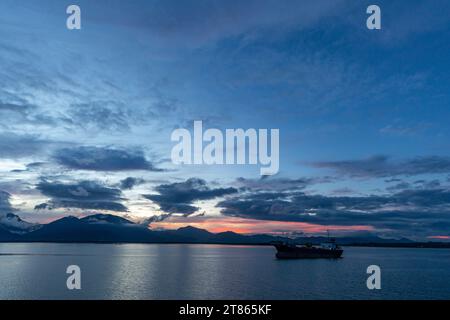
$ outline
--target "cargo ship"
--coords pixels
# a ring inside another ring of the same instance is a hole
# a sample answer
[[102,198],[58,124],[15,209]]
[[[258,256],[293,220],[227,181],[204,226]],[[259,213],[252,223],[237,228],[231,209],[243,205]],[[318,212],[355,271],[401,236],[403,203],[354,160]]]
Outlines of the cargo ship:
[[321,258],[336,259],[341,257],[343,253],[343,249],[338,245],[336,243],[335,239],[331,239],[325,243],[324,243],[319,246],[315,246],[311,244],[299,245],[281,241],[272,243],[277,250],[276,257],[279,259],[310,259]]

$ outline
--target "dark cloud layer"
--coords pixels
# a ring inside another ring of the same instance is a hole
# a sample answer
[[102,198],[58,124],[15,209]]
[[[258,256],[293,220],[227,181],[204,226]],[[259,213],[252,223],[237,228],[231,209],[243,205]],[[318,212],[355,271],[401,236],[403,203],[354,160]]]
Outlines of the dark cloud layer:
[[[201,1],[175,1],[151,2],[145,6],[142,1],[135,1],[127,3],[127,12],[131,12],[133,18],[123,14],[117,8],[117,0],[115,0],[106,8],[91,8],[92,19],[102,23],[106,23],[116,26],[136,27],[143,29],[150,38],[155,37],[154,41],[167,41],[170,45],[195,46],[247,33],[249,31],[270,26],[285,27],[286,25],[307,26],[336,9],[338,1],[331,2],[326,0],[304,1],[300,7],[297,1],[287,0],[281,5],[276,1],[259,1],[255,0],[239,1],[234,0],[224,1],[217,1],[213,3]],[[98,6],[95,1],[92,6]],[[101,16],[97,12],[102,12]]]
[[238,178],[235,184],[241,188],[255,191],[257,190],[261,191],[263,190],[282,191],[289,190],[291,191],[304,189],[309,186],[318,183],[329,182],[329,178],[300,178],[296,179],[284,178],[272,178],[268,176],[264,176],[260,179],[254,179]]
[[139,150],[129,150],[113,148],[95,147],[78,147],[76,148],[66,148],[58,150],[54,156],[57,163],[72,169],[99,171],[121,171],[136,170],[163,171],[157,168],[148,160],[146,158],[143,152]]
[[87,104],[83,104],[73,105],[69,113],[69,118],[75,123],[86,129],[94,128],[97,130],[102,130],[107,129],[121,131],[127,131],[130,129],[129,122],[130,122],[129,115],[130,111],[123,106],[113,101],[100,101]]
[[204,179],[192,178],[183,182],[168,184],[164,184],[156,187],[155,190],[160,194],[154,194],[144,195],[144,197],[158,204],[163,211],[169,213],[191,214],[196,212],[199,208],[192,205],[193,202],[200,200],[207,200],[231,194],[236,193],[238,189],[232,188],[210,188]]
[[396,162],[390,159],[386,156],[375,156],[366,159],[360,160],[328,161],[330,162],[316,162],[312,164],[314,167],[321,168],[331,169],[342,175],[347,175],[353,177],[361,177],[365,178],[370,177],[383,177],[398,176],[402,175],[409,176],[424,174],[433,174],[450,173],[450,157],[431,156],[425,157],[420,157]]
[[[9,128],[13,124],[26,124],[38,126],[54,126],[58,124],[58,121],[63,121],[63,119],[57,119],[45,113],[37,106],[29,104],[24,101],[20,101],[20,103],[16,103],[4,102],[0,101],[0,127]],[[18,100],[23,100],[19,97],[14,97]]]
[[34,209],[73,208],[99,210],[108,210],[122,212],[128,211],[127,209],[121,202],[122,198],[121,197],[122,193],[119,189],[109,188],[97,182],[91,181],[83,181],[70,184],[66,184],[58,182],[41,181],[37,186],[37,188],[42,194],[51,198],[51,200],[45,203],[39,205]]
[[229,216],[235,216],[256,219],[282,221],[297,221],[315,223],[327,225],[369,225],[381,230],[416,232],[422,235],[428,235],[432,232],[449,232],[444,227],[450,224],[450,189],[439,188],[441,189],[420,189],[406,190],[389,195],[381,196],[345,196],[335,197],[320,195],[309,195],[302,192],[274,192],[250,193],[239,197],[235,197],[219,202],[217,206],[223,208],[222,213]]
[[10,201],[10,194],[6,192],[2,191],[0,191],[0,215],[6,213],[11,212],[12,210],[12,208],[9,199]]
[[134,187],[142,184],[145,183],[145,180],[141,178],[127,177],[127,178],[120,181],[120,189],[125,190],[130,190],[134,188]]
[[29,156],[34,156],[41,153],[48,145],[50,142],[42,140],[38,137],[33,135],[27,134],[19,135],[14,133],[4,132],[0,132],[0,158],[7,158],[14,159],[21,158]]

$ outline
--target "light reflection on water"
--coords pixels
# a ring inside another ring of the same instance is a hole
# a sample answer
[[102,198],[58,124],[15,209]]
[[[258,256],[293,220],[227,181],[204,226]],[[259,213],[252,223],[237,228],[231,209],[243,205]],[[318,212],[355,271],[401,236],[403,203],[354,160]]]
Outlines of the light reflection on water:
[[[0,245],[0,299],[450,299],[450,250],[436,249],[360,248],[345,248],[344,258],[337,260],[297,260],[281,261],[274,258],[275,249],[271,247],[171,244],[167,245],[147,244],[4,244]],[[73,264],[80,265],[82,272],[82,291],[69,291],[66,287],[66,267]],[[366,288],[366,267],[372,264],[380,265],[382,272],[382,290],[371,291]]]

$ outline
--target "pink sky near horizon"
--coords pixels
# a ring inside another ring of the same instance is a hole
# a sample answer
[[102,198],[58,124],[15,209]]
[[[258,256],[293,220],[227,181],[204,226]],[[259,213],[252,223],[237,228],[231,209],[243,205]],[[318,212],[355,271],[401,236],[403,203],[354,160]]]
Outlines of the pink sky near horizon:
[[[347,226],[333,225],[325,225],[303,222],[283,221],[261,220],[236,217],[222,216],[215,216],[211,217],[203,216],[186,217],[180,216],[173,216],[159,222],[154,222],[148,227],[153,230],[158,230],[162,229],[173,230],[188,226],[204,229],[210,232],[217,233],[228,231],[244,234],[276,234],[291,233],[318,234],[326,234],[327,231],[339,233],[364,232],[378,231],[373,226],[367,225],[351,225]],[[431,235],[426,237],[427,239],[444,241],[446,240],[450,241],[450,235]],[[62,218],[67,215],[61,215],[61,216],[45,219],[39,223],[47,224]],[[75,214],[73,216],[83,217],[87,214]],[[130,217],[125,216],[124,218],[130,219]]]
[[430,239],[446,240],[450,240],[450,236],[446,235],[434,235],[436,236],[432,236],[426,237]]
[[[289,233],[324,234],[328,231],[343,232],[375,231],[375,227],[368,225],[352,225],[348,226],[332,225],[323,225],[304,222],[284,221],[262,220],[246,218],[223,216],[196,216],[192,217],[172,216],[162,221],[151,223],[150,229],[156,230],[160,229],[175,230],[183,227],[190,226],[206,230],[210,232],[217,233],[228,231],[244,234],[276,234]],[[38,223],[48,224],[62,218],[68,215],[63,215],[44,219]],[[82,218],[90,214],[78,214],[74,213],[73,216]],[[123,217],[127,219],[134,220],[127,216]]]
[[213,217],[209,218],[201,217],[188,218],[180,217],[172,217],[160,222],[155,222],[151,224],[151,229],[176,229],[187,226],[190,226],[207,230],[214,233],[229,231],[245,234],[268,233],[299,232],[311,234],[316,233],[326,233],[327,230],[332,231],[374,231],[373,226],[363,225],[344,226],[330,225],[324,225],[302,222],[280,221],[259,220],[253,219],[247,219],[236,217]]

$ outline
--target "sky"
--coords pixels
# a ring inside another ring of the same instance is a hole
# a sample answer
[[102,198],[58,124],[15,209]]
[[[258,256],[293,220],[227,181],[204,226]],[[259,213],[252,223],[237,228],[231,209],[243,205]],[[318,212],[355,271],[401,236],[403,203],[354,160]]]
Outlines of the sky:
[[[23,1],[1,0],[0,8],[0,215],[13,212],[29,222],[47,223],[67,215],[82,216],[101,212],[123,216],[154,229],[176,228],[191,225],[216,232],[228,230],[246,233],[301,234],[323,234],[328,230],[337,235],[375,234],[384,237],[405,237],[413,239],[450,239],[450,52],[450,3],[446,1],[377,1],[382,17],[382,30],[368,30],[366,25],[368,1],[213,0],[57,1]],[[277,175],[262,177],[256,165],[175,165],[171,160],[171,133],[178,128],[192,129],[194,121],[203,121],[204,128],[231,129],[280,129],[280,168]],[[68,30],[66,8],[75,3],[81,8],[81,30]]]

